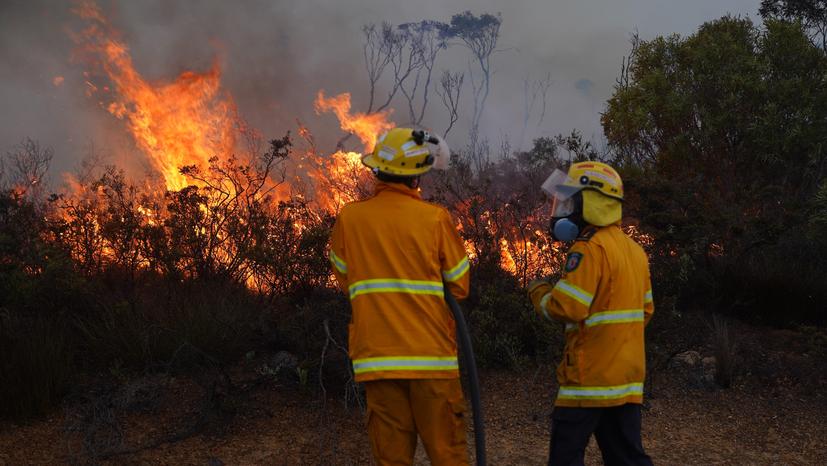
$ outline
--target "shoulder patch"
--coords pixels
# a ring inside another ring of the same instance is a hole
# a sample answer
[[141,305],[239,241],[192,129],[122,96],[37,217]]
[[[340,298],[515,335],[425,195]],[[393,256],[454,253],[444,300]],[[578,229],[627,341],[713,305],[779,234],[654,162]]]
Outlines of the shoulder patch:
[[583,254],[579,252],[573,252],[568,255],[565,266],[565,272],[572,272],[577,269],[581,262],[583,257]]

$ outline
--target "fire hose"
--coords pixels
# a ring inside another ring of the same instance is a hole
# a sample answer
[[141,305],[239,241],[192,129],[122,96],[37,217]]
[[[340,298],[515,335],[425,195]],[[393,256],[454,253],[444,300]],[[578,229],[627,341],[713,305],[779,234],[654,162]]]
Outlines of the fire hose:
[[479,379],[469,330],[461,309],[457,301],[445,286],[445,299],[452,313],[456,323],[458,339],[464,367],[467,371],[467,386],[471,399],[475,440],[476,462],[478,466],[486,466],[484,422],[483,413],[481,404]]

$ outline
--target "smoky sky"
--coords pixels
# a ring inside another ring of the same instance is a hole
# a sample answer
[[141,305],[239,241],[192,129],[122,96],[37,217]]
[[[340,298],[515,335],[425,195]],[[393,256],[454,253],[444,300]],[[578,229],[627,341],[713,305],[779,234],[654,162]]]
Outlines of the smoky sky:
[[[468,10],[474,13],[502,13],[499,49],[493,57],[492,89],[482,121],[482,132],[495,148],[507,139],[512,148],[528,147],[532,138],[579,130],[600,148],[603,138],[598,117],[611,93],[632,34],[637,31],[643,40],[671,33],[690,35],[704,22],[729,14],[755,18],[760,0],[616,0],[531,0],[527,1],[457,0],[398,1],[376,0],[230,1],[102,0],[97,3],[129,47],[137,70],[150,81],[169,81],[185,70],[206,71],[217,56],[223,68],[222,86],[233,96],[241,116],[267,137],[276,137],[296,128],[297,117],[312,130],[321,148],[332,148],[340,136],[334,115],[317,115],[312,105],[317,91],[323,88],[328,95],[351,91],[355,110],[367,108],[368,84],[362,58],[362,25],[386,21],[395,24],[431,19],[448,22],[453,14]],[[27,136],[55,149],[54,171],[70,171],[89,150],[119,153],[119,164],[141,166],[141,157],[128,135],[124,123],[103,110],[98,96],[86,97],[83,72],[90,66],[70,59],[75,46],[68,33],[84,25],[71,11],[72,1],[0,0],[0,151],[7,151]],[[540,79],[550,75],[544,122],[538,124],[540,103],[535,101],[534,114],[524,129],[524,83]],[[466,81],[458,125],[448,137],[454,147],[464,145],[471,116],[470,85]],[[457,44],[439,58],[436,69],[468,72],[471,56]],[[433,92],[424,124],[441,133],[446,127],[446,112]],[[400,124],[407,123],[407,111],[402,100],[395,100],[393,120]],[[387,82],[381,83],[378,98],[388,91]]]

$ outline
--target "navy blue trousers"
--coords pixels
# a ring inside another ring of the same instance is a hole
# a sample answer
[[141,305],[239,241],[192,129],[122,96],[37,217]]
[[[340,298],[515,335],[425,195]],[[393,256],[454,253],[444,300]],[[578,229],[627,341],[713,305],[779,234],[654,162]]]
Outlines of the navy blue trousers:
[[555,407],[552,413],[552,428],[550,445],[549,466],[580,466],[584,464],[584,454],[591,435],[594,434],[601,451],[604,464],[608,466],[622,465],[651,466],[653,462],[644,451],[641,438],[641,406],[637,404],[625,404],[620,406],[604,408],[585,408]]

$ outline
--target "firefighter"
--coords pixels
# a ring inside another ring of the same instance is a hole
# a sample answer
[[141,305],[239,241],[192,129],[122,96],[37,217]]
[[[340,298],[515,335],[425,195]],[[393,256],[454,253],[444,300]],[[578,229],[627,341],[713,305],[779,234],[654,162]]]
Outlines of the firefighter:
[[561,280],[553,285],[543,280],[536,280],[529,285],[528,293],[537,313],[547,318],[565,322],[566,343],[563,358],[557,369],[557,378],[560,386],[552,415],[549,465],[582,465],[585,449],[592,434],[596,437],[605,465],[652,465],[651,461],[644,451],[641,439],[641,409],[645,369],[644,330],[654,311],[648,260],[644,250],[620,229],[624,191],[621,178],[611,166],[597,162],[573,163],[567,173],[556,170],[543,185],[543,189],[553,197],[551,234],[557,241],[575,241],[568,252]]
[[366,200],[344,205],[333,228],[329,257],[337,280],[350,299],[352,314],[349,330],[349,351],[356,382],[364,382],[367,401],[367,428],[373,455],[379,465],[412,465],[418,434],[432,463],[436,465],[467,465],[464,413],[464,400],[459,377],[455,323],[444,299],[444,293],[449,292],[458,299],[466,298],[469,290],[469,264],[464,247],[449,213],[442,207],[423,201],[418,190],[420,176],[435,166],[445,167],[449,152],[447,146],[440,138],[408,128],[396,128],[380,136],[372,153],[363,156],[362,163],[371,168],[377,179],[374,195]]

